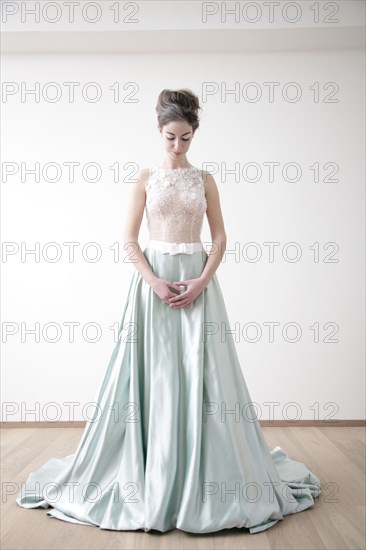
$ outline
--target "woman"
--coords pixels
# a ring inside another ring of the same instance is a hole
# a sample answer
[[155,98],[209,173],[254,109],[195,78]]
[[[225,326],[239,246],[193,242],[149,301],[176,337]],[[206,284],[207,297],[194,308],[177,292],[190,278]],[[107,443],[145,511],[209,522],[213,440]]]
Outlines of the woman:
[[[270,528],[288,514],[302,511],[314,504],[314,498],[320,494],[319,480],[304,464],[290,459],[279,446],[270,452],[264,439],[241,369],[231,333],[226,331],[224,339],[219,328],[230,325],[216,273],[226,247],[226,237],[217,187],[213,176],[191,165],[186,156],[199,123],[199,99],[189,90],[162,90],[157,103],[158,125],[165,147],[165,156],[161,166],[141,170],[132,190],[125,229],[125,243],[135,267],[120,325],[120,336],[97,394],[95,416],[87,423],[76,452],[66,457],[52,459],[30,475],[16,501],[21,507],[53,507],[46,514],[66,521],[96,525],[103,529],[124,530],[157,530],[164,532],[175,528],[194,533],[205,533],[233,527],[245,528],[254,533]],[[212,237],[211,253],[206,252],[200,239],[203,217],[206,212]],[[149,233],[149,245],[142,251],[138,243],[138,235],[145,208]]]

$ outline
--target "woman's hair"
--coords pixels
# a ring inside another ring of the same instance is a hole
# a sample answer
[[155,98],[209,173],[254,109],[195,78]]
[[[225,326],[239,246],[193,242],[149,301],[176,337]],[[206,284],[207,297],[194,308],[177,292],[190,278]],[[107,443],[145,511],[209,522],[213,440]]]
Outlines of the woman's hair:
[[191,90],[187,89],[172,90],[164,89],[159,95],[156,107],[158,122],[161,127],[173,121],[185,121],[192,126],[193,134],[199,126],[199,120],[198,111],[202,109],[199,104],[199,99]]

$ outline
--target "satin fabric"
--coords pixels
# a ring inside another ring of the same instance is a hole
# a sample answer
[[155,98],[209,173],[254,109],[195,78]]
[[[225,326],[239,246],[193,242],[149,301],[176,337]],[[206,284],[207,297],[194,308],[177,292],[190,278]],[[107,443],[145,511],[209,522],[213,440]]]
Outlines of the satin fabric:
[[193,252],[205,250],[201,241],[195,242],[181,242],[177,243],[157,240],[149,240],[149,249],[153,248],[159,250],[165,254],[179,254],[177,253],[192,254]]
[[[221,327],[231,328],[216,272],[190,308],[174,309],[161,300],[136,270],[132,277],[120,325],[120,337],[114,348],[107,368],[96,394],[95,416],[87,423],[76,451],[68,456],[52,458],[29,476],[15,502],[25,508],[48,507],[47,516],[70,522],[96,525],[103,529],[118,530],[156,530],[164,532],[175,528],[192,533],[207,533],[235,527],[248,529],[251,534],[268,529],[289,514],[300,512],[312,506],[320,492],[320,480],[303,463],[290,459],[280,447],[269,450],[261,430],[241,369],[232,335],[228,333],[223,337]],[[205,251],[171,254],[147,246],[143,252],[155,275],[173,281],[196,278],[201,274],[208,256]]]

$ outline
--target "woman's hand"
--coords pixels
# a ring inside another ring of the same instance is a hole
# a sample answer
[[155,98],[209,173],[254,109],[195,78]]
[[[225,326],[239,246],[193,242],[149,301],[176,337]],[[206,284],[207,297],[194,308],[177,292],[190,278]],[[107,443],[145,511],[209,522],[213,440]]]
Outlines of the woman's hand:
[[165,302],[169,305],[170,303],[170,299],[177,296],[177,293],[172,291],[170,288],[174,288],[179,291],[183,290],[180,285],[174,282],[164,279],[157,277],[151,285],[156,294]]
[[188,287],[185,291],[168,299],[169,307],[178,308],[186,308],[191,307],[196,298],[198,297],[207,285],[203,280],[199,278],[194,279],[178,281],[173,282],[176,285],[182,285]]

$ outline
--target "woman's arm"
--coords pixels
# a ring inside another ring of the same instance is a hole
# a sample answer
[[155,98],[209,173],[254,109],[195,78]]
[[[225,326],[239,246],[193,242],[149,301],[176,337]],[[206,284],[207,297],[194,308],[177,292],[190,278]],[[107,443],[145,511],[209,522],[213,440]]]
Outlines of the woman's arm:
[[158,279],[152,270],[144,255],[138,242],[138,237],[144,212],[146,200],[146,195],[145,188],[148,176],[149,169],[145,168],[140,170],[137,175],[137,182],[133,183],[130,195],[124,232],[124,245],[131,250],[129,254],[134,265],[144,279],[151,287]]
[[207,285],[220,264],[226,248],[227,239],[221,210],[219,194],[217,186],[213,176],[208,172],[204,172],[205,188],[206,192],[207,208],[206,214],[207,216],[210,228],[212,243],[212,247],[203,271],[199,278]]

